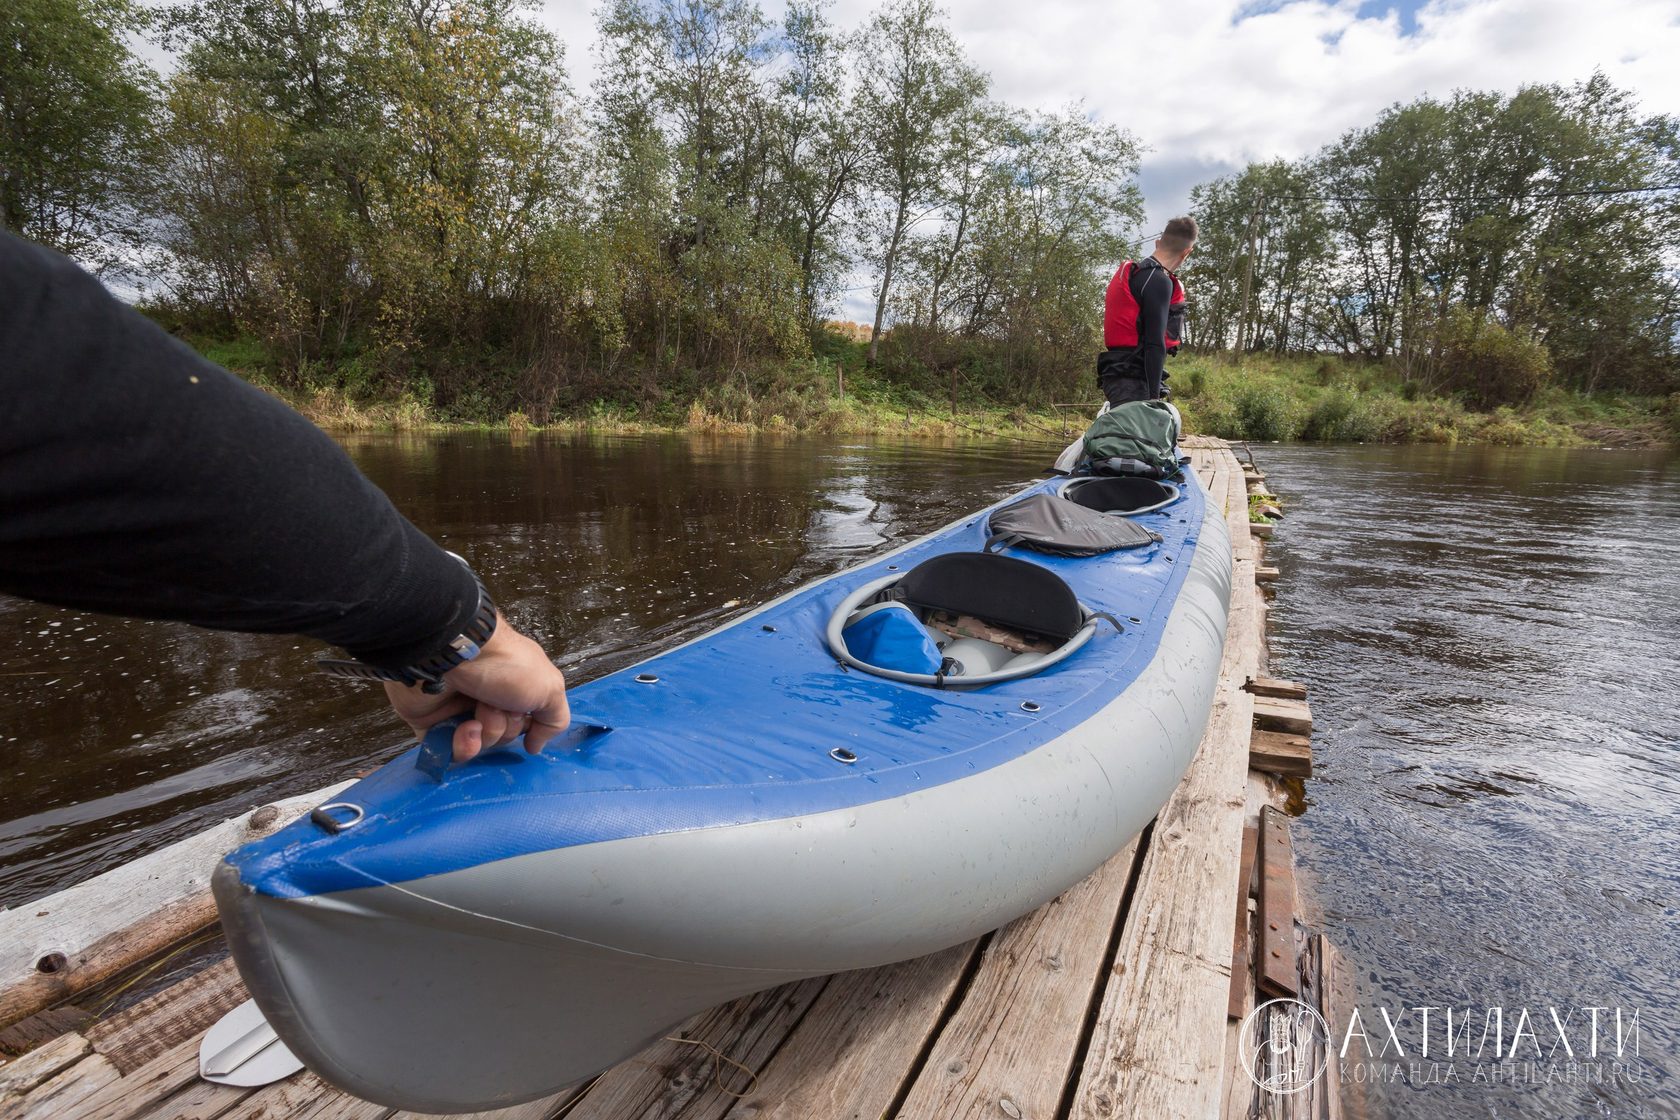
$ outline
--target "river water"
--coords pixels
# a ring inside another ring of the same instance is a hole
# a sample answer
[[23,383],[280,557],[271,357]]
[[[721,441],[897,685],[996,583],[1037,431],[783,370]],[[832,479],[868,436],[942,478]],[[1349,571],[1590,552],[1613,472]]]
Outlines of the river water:
[[[1680,607],[1680,469],[1667,455],[1539,450],[1266,446],[1256,454],[1290,509],[1269,553],[1282,572],[1271,626],[1275,674],[1310,684],[1318,765],[1296,833],[1297,858],[1321,925],[1354,966],[1373,1060],[1360,1072],[1372,1116],[1415,1117],[1680,1116],[1676,1015],[1680,1008],[1680,720],[1675,713]],[[516,624],[540,639],[576,683],[625,665],[809,580],[944,524],[1032,479],[1053,453],[1049,447],[710,437],[566,438],[461,434],[347,439],[355,459],[418,524],[475,564]],[[373,691],[314,675],[315,643],[94,616],[0,598],[0,677],[0,906],[26,903],[258,803],[353,775],[402,749],[404,734]],[[1625,1030],[1637,1012],[1639,1055],[1604,1056],[1612,1023],[1607,1009],[1597,1058],[1578,1055],[1572,1074],[1557,1035],[1582,1050],[1590,1008],[1623,1009]],[[1425,1005],[1477,1016],[1478,1061],[1442,1061],[1439,1009],[1428,1031],[1417,1029]],[[1494,1061],[1487,1012],[1498,1006],[1506,1045],[1517,1032],[1518,1059]]]
[[[1333,942],[1350,957],[1360,978],[1361,1025],[1372,1037],[1352,1039],[1351,1054],[1383,1053],[1369,1072],[1403,1075],[1365,1087],[1379,1117],[1680,1116],[1680,717],[1676,713],[1680,611],[1680,464],[1665,454],[1535,449],[1298,446],[1256,448],[1270,485],[1289,503],[1269,556],[1282,571],[1270,628],[1275,671],[1310,685],[1318,771],[1306,787],[1310,806],[1295,828],[1297,856]],[[1471,1031],[1451,1058],[1444,1053],[1446,1009]],[[1624,1054],[1615,1054],[1613,1017],[1622,1008]],[[1588,1054],[1594,1006],[1601,1026],[1597,1056]]]

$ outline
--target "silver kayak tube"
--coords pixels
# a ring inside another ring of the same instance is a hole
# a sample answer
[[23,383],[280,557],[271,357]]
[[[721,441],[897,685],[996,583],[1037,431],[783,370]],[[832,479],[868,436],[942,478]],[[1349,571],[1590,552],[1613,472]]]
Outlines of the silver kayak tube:
[[[348,1092],[380,1104],[432,1113],[486,1110],[549,1095],[623,1060],[702,1009],[792,980],[912,958],[969,940],[1051,900],[1088,875],[1148,825],[1180,781],[1204,732],[1217,685],[1229,605],[1232,561],[1223,513],[1208,503],[1197,547],[1152,659],[1124,692],[1034,749],[959,780],[848,808],[736,825],[665,832],[530,853],[418,879],[300,897],[278,897],[251,889],[225,861],[212,883],[241,974],[279,1038],[316,1073]],[[720,712],[716,733],[728,736],[728,715]]]

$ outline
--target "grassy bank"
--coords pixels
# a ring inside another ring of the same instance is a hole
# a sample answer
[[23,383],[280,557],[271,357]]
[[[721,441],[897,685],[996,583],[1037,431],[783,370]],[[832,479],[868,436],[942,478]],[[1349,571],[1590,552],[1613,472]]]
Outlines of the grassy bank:
[[440,404],[428,383],[393,390],[365,377],[354,362],[329,370],[308,368],[286,375],[258,341],[247,337],[228,339],[182,334],[203,355],[289,403],[321,427],[336,431],[496,429],[623,434],[674,432],[893,435],[954,439],[1005,438],[1062,445],[1082,432],[1097,405],[1009,404],[986,399],[961,383],[954,412],[949,394],[933,395],[866,367],[864,345],[829,337],[821,353],[803,359],[746,366],[721,381],[667,374],[655,384],[632,370],[607,391],[577,394],[589,398],[572,404],[560,400],[542,422],[510,404],[518,372],[485,362],[484,389]]
[[[492,428],[629,433],[677,431],[911,435],[944,438],[1007,438],[1050,443],[1076,435],[1100,400],[1094,383],[1059,402],[1033,401],[1011,404],[985,399],[960,378],[955,411],[948,393],[925,391],[946,378],[921,371],[911,379],[865,368],[862,345],[834,339],[814,357],[739,370],[722,382],[675,376],[651,382],[636,376],[576,403],[559,402],[541,425],[523,411],[506,407],[517,372],[487,364],[485,389],[439,404],[428,383],[394,390],[366,377],[353,363],[330,371],[305,369],[285,377],[260,344],[249,338],[220,339],[187,337],[206,356],[281,397],[323,427],[339,431]],[[1170,385],[1190,431],[1232,439],[1577,446],[1657,447],[1680,442],[1680,397],[1647,398],[1545,389],[1525,408],[1477,412],[1453,397],[1422,394],[1382,364],[1312,357],[1185,355],[1169,363]],[[1089,404],[1069,407],[1083,394]]]
[[1414,443],[1469,443],[1515,445],[1657,447],[1680,443],[1680,397],[1638,397],[1615,394],[1587,395],[1555,387],[1543,388],[1528,406],[1476,412],[1452,396],[1422,394],[1385,365],[1332,358],[1191,356],[1170,362],[1170,384],[1190,430],[1231,439]]

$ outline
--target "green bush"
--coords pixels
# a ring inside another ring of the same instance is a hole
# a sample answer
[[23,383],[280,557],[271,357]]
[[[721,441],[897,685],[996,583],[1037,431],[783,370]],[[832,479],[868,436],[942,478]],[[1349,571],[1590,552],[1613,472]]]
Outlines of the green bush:
[[1241,438],[1260,441],[1294,439],[1298,432],[1299,426],[1294,400],[1284,388],[1268,382],[1252,382],[1239,387],[1234,394],[1233,405],[1241,432]]
[[1300,428],[1300,439],[1330,442],[1368,442],[1382,440],[1387,420],[1385,416],[1359,395],[1339,389],[1321,395],[1308,412]]
[[1442,354],[1448,374],[1448,387],[1462,394],[1472,406],[1489,411],[1503,405],[1521,406],[1528,404],[1551,377],[1552,359],[1544,344],[1525,334],[1513,332],[1498,323],[1479,323],[1463,313],[1454,314],[1443,332]]

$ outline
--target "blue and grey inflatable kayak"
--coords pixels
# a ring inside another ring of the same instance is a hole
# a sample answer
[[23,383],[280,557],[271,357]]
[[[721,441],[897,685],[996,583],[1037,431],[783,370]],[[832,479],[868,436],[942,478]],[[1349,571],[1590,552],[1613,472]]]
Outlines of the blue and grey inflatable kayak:
[[[1086,876],[1143,829],[1179,782],[1204,731],[1217,681],[1229,601],[1231,560],[1224,520],[1189,473],[1176,483],[1051,480],[860,566],[807,585],[702,637],[571,692],[575,726],[540,755],[498,750],[451,769],[436,764],[447,732],[400,756],[312,815],[229,855],[215,873],[214,890],[240,972],[268,1021],[291,1051],[328,1082],[377,1103],[429,1112],[474,1111],[534,1099],[596,1074],[710,1005],[796,979],[906,959],[965,941],[1044,904]],[[1029,498],[1054,519],[1074,505],[1128,522],[1129,542],[1096,555],[1054,555],[992,525]]]

